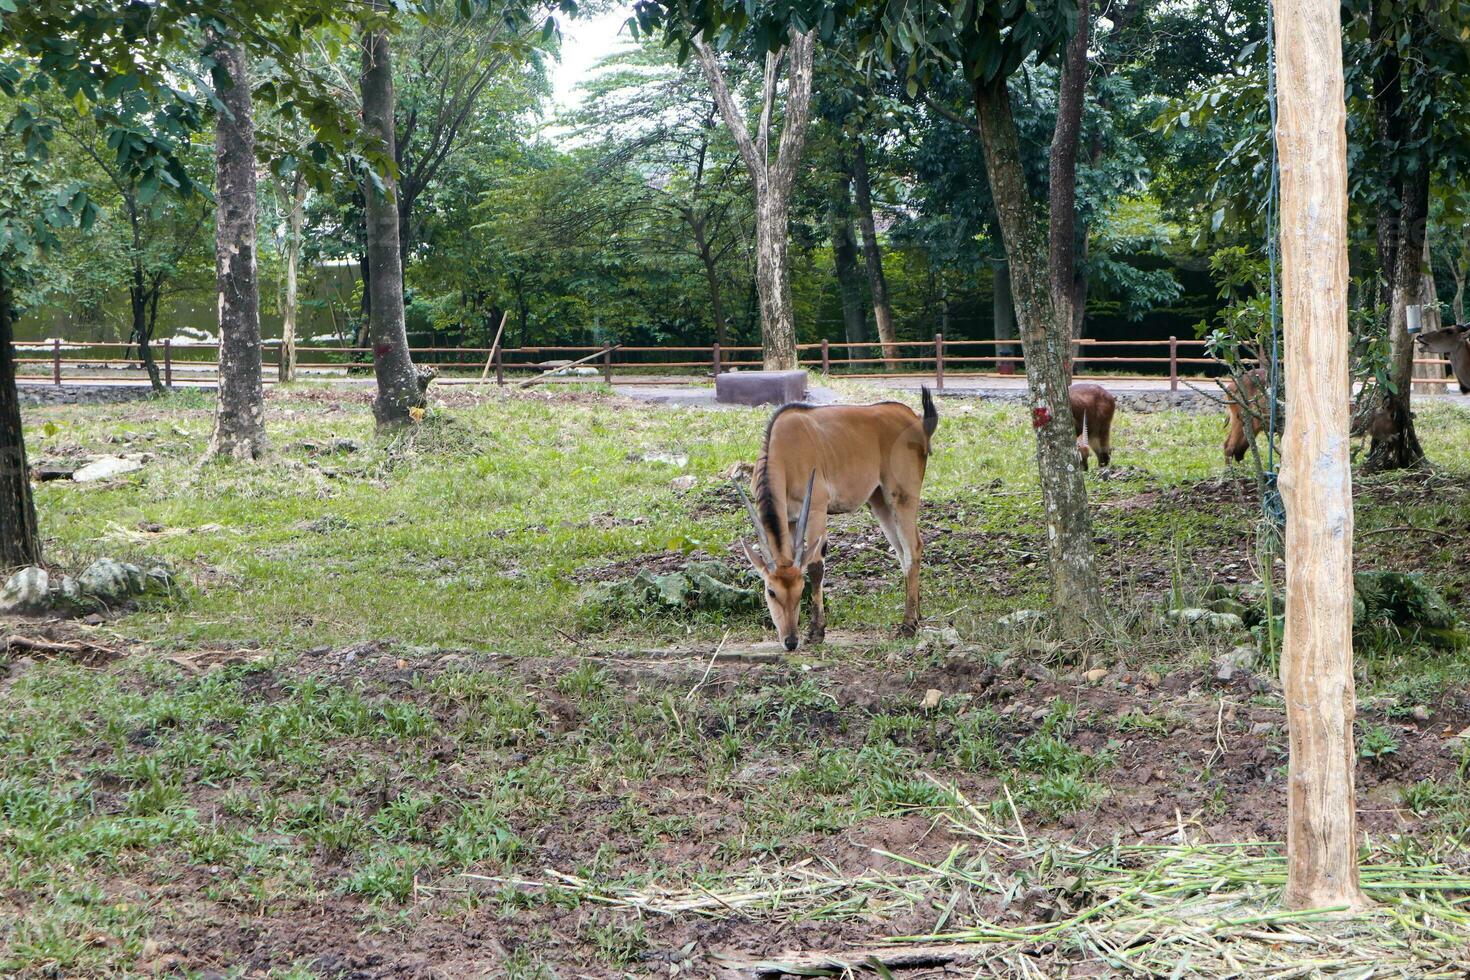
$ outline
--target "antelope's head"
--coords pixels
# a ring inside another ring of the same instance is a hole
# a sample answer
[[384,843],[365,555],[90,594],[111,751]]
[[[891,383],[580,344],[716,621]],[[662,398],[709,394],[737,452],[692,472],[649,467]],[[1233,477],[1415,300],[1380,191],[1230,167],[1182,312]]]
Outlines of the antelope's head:
[[821,541],[813,547],[807,547],[806,534],[815,474],[814,470],[809,482],[793,539],[794,554],[787,558],[774,546],[756,509],[742,486],[737,483],[736,488],[752,520],[756,533],[755,547],[745,540],[741,542],[742,551],[762,580],[766,603],[779,637],[788,651],[794,651],[799,643],[798,631],[801,601],[805,586],[805,573],[809,565],[821,560],[823,549]]
[[1470,342],[1470,324],[1456,324],[1437,330],[1423,333],[1416,335],[1417,342],[1429,352],[1445,354],[1451,353],[1462,343]]

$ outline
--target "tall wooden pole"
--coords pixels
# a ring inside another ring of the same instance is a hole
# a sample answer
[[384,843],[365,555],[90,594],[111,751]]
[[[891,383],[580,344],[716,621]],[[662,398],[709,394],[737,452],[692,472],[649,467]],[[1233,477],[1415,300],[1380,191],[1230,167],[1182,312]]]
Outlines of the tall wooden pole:
[[1352,648],[1352,560],[1353,510],[1349,449],[1347,194],[1345,112],[1339,0],[1274,0],[1279,109],[1277,136],[1280,160],[1282,285],[1287,413],[1280,485],[1286,509],[1286,630],[1282,666],[1290,744],[1286,903],[1290,908],[1360,907],[1368,903],[1359,886],[1355,807],[1353,729],[1355,706]]

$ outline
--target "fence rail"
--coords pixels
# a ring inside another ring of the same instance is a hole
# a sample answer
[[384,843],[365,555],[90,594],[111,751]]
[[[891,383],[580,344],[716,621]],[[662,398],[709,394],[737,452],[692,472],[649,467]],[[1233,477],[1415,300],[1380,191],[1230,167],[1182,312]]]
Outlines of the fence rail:
[[[586,364],[546,380],[554,382],[593,377],[642,385],[707,383],[722,372],[760,367],[760,346],[704,346],[527,346],[511,348],[411,347],[414,361],[435,367],[443,384],[520,382],[572,361],[590,358]],[[948,339],[937,333],[932,340],[887,343],[822,342],[797,345],[799,365],[822,373],[880,378],[931,378],[941,390],[947,379],[1013,376],[1024,372],[1023,359],[1015,341]],[[1183,381],[1218,376],[1224,367],[1205,353],[1206,341],[1171,337],[1166,340],[1081,340],[1073,343],[1077,374],[1100,380],[1167,380],[1172,391]],[[141,382],[148,379],[148,367],[134,345],[117,342],[48,341],[14,343],[18,381],[66,384]],[[163,341],[151,345],[149,353],[161,382],[168,387],[211,386],[217,381],[218,344]],[[297,345],[297,377],[302,380],[355,381],[372,377],[372,348],[311,345]],[[263,344],[262,370],[266,383],[275,383],[282,351],[279,341]],[[1434,366],[1444,376],[1449,361],[1416,358],[1415,365]],[[1416,384],[1454,384],[1454,377],[1415,378]]]

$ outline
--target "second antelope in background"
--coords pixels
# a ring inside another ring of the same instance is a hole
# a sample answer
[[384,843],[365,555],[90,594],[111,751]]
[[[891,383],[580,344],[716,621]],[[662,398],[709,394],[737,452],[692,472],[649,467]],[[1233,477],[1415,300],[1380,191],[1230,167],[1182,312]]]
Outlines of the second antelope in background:
[[922,484],[938,415],[928,388],[922,388],[922,417],[900,402],[853,406],[785,405],[772,415],[752,477],[753,500],[736,484],[756,529],[756,547],[742,541],[741,548],[764,582],[767,606],[786,650],[797,649],[800,605],[808,575],[812,581],[812,620],[808,630],[808,642],[822,642],[825,620],[822,587],[828,514],[852,513],[867,504],[897,555],[907,581],[902,636],[916,633],[919,616],[919,568],[921,540],[916,523]]
[[1096,455],[1100,468],[1109,468],[1111,459],[1111,447],[1110,432],[1116,408],[1116,399],[1101,386],[1090,383],[1079,383],[1071,386],[1069,393],[1070,407],[1077,434],[1077,449],[1084,471],[1088,468],[1089,455]]

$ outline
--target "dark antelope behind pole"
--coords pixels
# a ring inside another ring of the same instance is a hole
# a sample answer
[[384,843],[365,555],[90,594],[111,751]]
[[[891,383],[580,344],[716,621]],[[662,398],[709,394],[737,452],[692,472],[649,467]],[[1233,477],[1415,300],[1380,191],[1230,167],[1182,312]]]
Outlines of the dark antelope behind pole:
[[865,505],[870,509],[897,555],[907,583],[902,635],[914,635],[919,619],[919,573],[921,541],[917,526],[920,494],[938,416],[929,389],[922,388],[923,415],[898,402],[853,406],[786,405],[776,411],[768,424],[763,446],[752,475],[750,496],[736,483],[756,530],[755,546],[742,541],[742,550],[763,581],[767,604],[780,638],[788,650],[797,649],[800,606],[808,576],[811,580],[812,620],[808,630],[808,642],[821,642],[826,629],[822,587],[828,515],[854,512]]
[[1089,455],[1096,456],[1100,468],[1110,467],[1111,455],[1110,431],[1116,409],[1116,399],[1101,386],[1090,383],[1079,383],[1071,386],[1069,393],[1070,408],[1078,435],[1077,449],[1084,469],[1088,468]]

